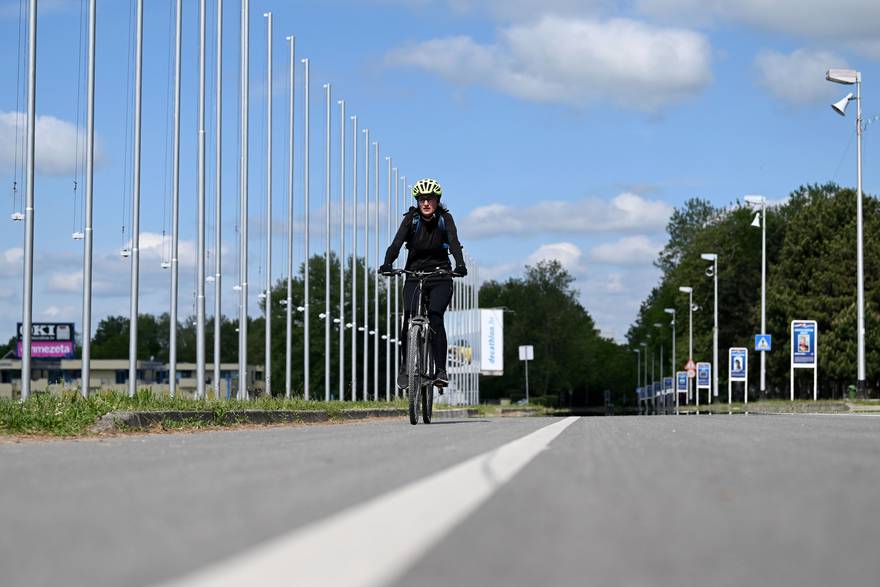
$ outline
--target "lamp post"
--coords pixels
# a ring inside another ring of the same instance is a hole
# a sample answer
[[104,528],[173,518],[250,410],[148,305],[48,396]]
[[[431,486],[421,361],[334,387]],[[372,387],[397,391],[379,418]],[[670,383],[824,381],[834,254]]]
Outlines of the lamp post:
[[[713,393],[714,397],[718,397],[718,373],[719,369],[718,344],[719,329],[718,322],[718,255],[714,253],[705,253],[701,255],[701,259],[709,261],[713,263],[706,271],[707,276],[713,277],[714,283],[714,316],[713,339]],[[709,403],[713,400],[710,394]]]
[[[688,294],[689,298],[688,308],[689,316],[689,350],[688,352],[689,362],[693,362],[693,288],[689,286],[678,287],[680,292]],[[689,403],[691,395],[691,379],[693,378],[688,377],[688,398],[685,403]],[[696,405],[699,406],[699,399],[697,395],[696,401]]]
[[865,357],[864,279],[863,242],[862,163],[862,135],[861,72],[847,69],[829,69],[826,74],[826,80],[837,83],[856,86],[856,96],[851,93],[831,106],[837,113],[844,116],[846,107],[850,101],[856,100],[857,106],[856,125],[857,143],[857,361],[858,365],[857,390],[859,398],[864,397],[866,376]]
[[636,389],[638,395],[638,390],[640,386],[641,380],[641,350],[638,348],[632,350],[637,354],[637,370]]
[[[661,337],[660,350],[660,372],[661,394],[664,398],[664,405],[665,403],[665,390],[663,373],[664,353],[664,349]],[[663,325],[660,323],[654,323],[654,327],[662,330]],[[655,412],[657,405],[657,401],[655,398]]]
[[[675,321],[676,311],[674,308],[665,308],[664,311],[672,316],[671,322],[672,332],[672,354],[671,361],[672,369],[671,374],[675,379],[677,366],[676,359],[676,319]],[[674,380],[673,387],[675,390],[675,405],[678,409],[679,401],[678,392],[675,388],[676,384]]]
[[[644,360],[643,383],[643,388],[645,395],[647,392],[647,356],[648,354],[647,343],[641,341],[640,346],[644,348]],[[641,396],[640,398],[640,410],[641,408]]]
[[[758,210],[751,225],[754,227],[761,227],[762,231],[762,257],[761,280],[761,335],[766,335],[766,198],[761,195],[746,195],[744,199],[749,204]],[[762,398],[765,396],[766,384],[766,352],[761,350],[760,381],[760,394]]]

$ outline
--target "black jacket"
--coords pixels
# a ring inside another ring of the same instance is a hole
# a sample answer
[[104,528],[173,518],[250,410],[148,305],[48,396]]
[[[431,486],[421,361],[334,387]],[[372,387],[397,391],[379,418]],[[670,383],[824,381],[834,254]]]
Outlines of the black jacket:
[[[429,271],[439,268],[452,269],[449,259],[449,253],[455,259],[456,267],[465,267],[461,245],[457,235],[457,230],[451,214],[446,210],[439,208],[431,219],[420,218],[418,230],[414,227],[414,220],[420,216],[416,207],[411,207],[404,217],[391,244],[386,251],[384,264],[390,266],[398,257],[400,249],[405,241],[408,253],[405,269],[412,271]],[[441,214],[444,219],[445,229],[448,242],[448,250],[444,245],[444,237],[440,228],[438,219]]]

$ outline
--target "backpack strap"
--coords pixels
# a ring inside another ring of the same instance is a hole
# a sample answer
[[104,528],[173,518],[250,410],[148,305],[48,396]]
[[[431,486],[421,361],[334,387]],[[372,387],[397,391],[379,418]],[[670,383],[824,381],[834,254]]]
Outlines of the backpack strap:
[[[448,250],[449,246],[449,239],[444,216],[442,213],[438,215],[438,228],[440,229],[443,241],[443,247]],[[413,235],[418,234],[421,224],[421,217],[419,214],[415,214],[412,221]]]

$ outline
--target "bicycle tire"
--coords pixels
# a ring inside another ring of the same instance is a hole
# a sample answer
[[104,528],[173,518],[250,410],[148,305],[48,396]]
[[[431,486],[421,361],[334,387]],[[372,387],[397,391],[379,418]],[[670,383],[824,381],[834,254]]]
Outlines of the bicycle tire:
[[419,397],[421,393],[420,358],[420,348],[421,328],[414,326],[409,329],[408,338],[407,358],[408,380],[408,408],[410,423],[413,425],[417,425],[419,421]]
[[[433,400],[434,396],[433,381],[427,381],[421,397],[422,418],[424,423],[430,424],[432,419]],[[431,354],[430,343],[430,335],[425,343],[425,360],[427,368],[426,372],[430,375],[434,373],[435,367]]]

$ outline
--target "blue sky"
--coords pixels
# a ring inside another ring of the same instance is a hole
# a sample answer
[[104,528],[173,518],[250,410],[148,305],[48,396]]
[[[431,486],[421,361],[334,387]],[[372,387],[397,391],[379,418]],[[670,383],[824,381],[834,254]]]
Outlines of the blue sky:
[[[582,301],[605,334],[621,339],[658,275],[651,263],[665,241],[664,226],[673,208],[694,195],[724,206],[747,192],[780,199],[800,184],[832,180],[851,185],[855,180],[854,117],[837,117],[828,106],[850,90],[823,80],[826,67],[854,67],[864,72],[864,116],[877,116],[880,36],[872,25],[880,16],[880,3],[852,0],[543,0],[336,0],[293,2],[251,0],[250,284],[262,283],[266,265],[259,235],[264,234],[266,10],[274,14],[274,276],[280,277],[286,262],[284,243],[287,167],[287,34],[297,36],[297,58],[310,58],[312,85],[312,253],[323,248],[323,83],[333,84],[333,207],[337,202],[338,98],[380,144],[382,202],[385,198],[385,155],[411,180],[425,175],[439,179],[466,246],[485,278],[506,278],[539,259],[559,258],[576,277]],[[81,322],[81,241],[71,240],[78,214],[73,195],[78,87],[83,113],[85,93],[78,79],[81,0],[42,0],[39,15],[35,318]],[[97,130],[100,160],[95,179],[96,320],[108,314],[127,314],[129,261],[120,257],[130,184],[131,138],[125,123],[130,106],[130,16],[134,2],[103,0],[98,11]],[[161,312],[168,308],[169,273],[159,267],[168,244],[170,193],[169,74],[173,0],[150,0],[145,15],[142,217],[142,311]],[[181,315],[192,313],[194,273],[198,2],[185,0],[181,164]],[[224,309],[234,315],[237,260],[239,3],[226,0],[224,14]],[[0,68],[7,83],[0,85],[0,169],[7,212],[13,212],[12,194],[17,100],[19,0],[0,1]],[[20,317],[22,224],[6,220],[0,236],[0,332],[10,334]],[[208,0],[208,243],[213,243],[213,46],[215,2]],[[302,65],[297,63],[296,151],[297,263],[302,259]],[[870,125],[864,139],[864,189],[875,193],[875,127]],[[251,286],[250,312],[256,312],[256,286]]]

